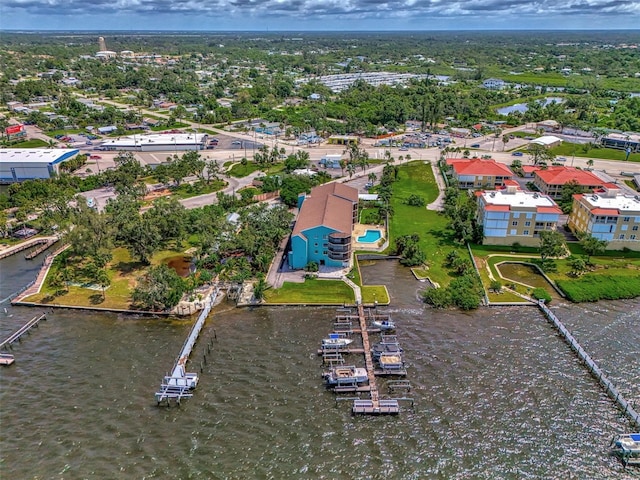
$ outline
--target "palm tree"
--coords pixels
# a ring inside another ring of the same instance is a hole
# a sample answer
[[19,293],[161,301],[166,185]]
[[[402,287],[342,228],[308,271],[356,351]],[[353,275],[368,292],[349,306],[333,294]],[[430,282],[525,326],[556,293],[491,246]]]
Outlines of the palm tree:
[[368,175],[368,179],[372,184],[377,180],[377,176],[374,172],[370,172]]
[[105,289],[111,285],[111,280],[106,270],[105,269],[101,269],[96,272],[96,276],[95,280],[97,284],[101,287],[102,292],[102,296],[103,302],[105,299]]
[[346,165],[346,166],[348,174],[349,174],[349,178],[353,178],[352,177],[356,170],[356,166],[354,163],[350,162]]

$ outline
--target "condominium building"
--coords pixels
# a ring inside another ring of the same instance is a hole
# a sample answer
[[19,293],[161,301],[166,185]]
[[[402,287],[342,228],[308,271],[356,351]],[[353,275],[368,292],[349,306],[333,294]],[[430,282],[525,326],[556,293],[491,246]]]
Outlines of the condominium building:
[[544,230],[556,230],[561,210],[549,196],[538,193],[520,190],[515,181],[507,181],[506,187],[495,191],[479,191],[475,193],[478,199],[478,221],[483,227],[484,238],[483,243],[497,245],[511,245],[516,242],[526,246],[539,246],[539,233]]
[[492,159],[483,160],[477,159],[447,159],[445,163],[450,167],[452,175],[459,188],[466,189],[493,188],[499,187],[505,185],[505,180],[512,180],[514,175],[512,171],[505,165],[499,163]]
[[553,166],[548,168],[535,170],[533,173],[534,178],[533,183],[541,192],[553,198],[559,198],[562,194],[562,189],[564,185],[571,182],[575,182],[582,187],[584,192],[588,192],[602,187],[605,182],[593,173],[573,167]]
[[608,242],[607,249],[618,250],[625,248],[640,251],[640,195],[625,194],[614,184],[605,184],[602,188],[591,194],[574,194],[573,207],[568,220],[568,226],[576,233],[587,233],[597,238]]

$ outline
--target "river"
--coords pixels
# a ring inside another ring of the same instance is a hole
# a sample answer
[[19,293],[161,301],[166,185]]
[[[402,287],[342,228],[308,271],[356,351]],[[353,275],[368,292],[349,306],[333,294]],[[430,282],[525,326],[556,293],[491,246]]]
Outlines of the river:
[[[397,321],[399,338],[404,348],[415,407],[407,407],[396,417],[351,417],[348,402],[337,403],[322,384],[320,361],[315,352],[330,329],[335,311],[330,308],[275,308],[235,309],[229,304],[220,304],[206,324],[190,368],[199,370],[207,341],[214,342],[195,395],[178,407],[157,407],[153,398],[162,378],[170,368],[190,328],[190,321],[58,310],[13,349],[16,364],[1,369],[0,474],[5,479],[99,479],[112,478],[151,479],[443,479],[546,478],[615,479],[638,478],[639,471],[625,470],[607,451],[613,434],[631,431],[628,423],[535,307],[484,308],[472,313],[430,310],[417,299],[421,287],[405,269],[390,261],[362,267],[365,281],[390,285],[392,305],[384,309]],[[628,398],[640,404],[640,300],[580,305],[556,304],[553,309]],[[34,268],[19,255],[1,262],[3,299],[35,276]],[[0,333],[3,338],[40,310],[4,305],[0,305]]]

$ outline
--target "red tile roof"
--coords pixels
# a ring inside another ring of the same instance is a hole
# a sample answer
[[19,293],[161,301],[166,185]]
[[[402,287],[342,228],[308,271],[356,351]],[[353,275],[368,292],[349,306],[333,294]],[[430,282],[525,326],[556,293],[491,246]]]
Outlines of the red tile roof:
[[562,210],[560,208],[556,206],[548,207],[540,206],[542,207],[537,207],[537,213],[545,213],[562,214]]
[[597,176],[589,172],[572,167],[557,166],[553,166],[546,169],[537,170],[533,173],[548,185],[563,185],[574,180],[581,186],[599,186],[605,183]]
[[540,167],[531,165],[524,165],[520,168],[522,168],[523,172],[527,173],[531,173],[535,171],[540,169]]
[[446,161],[448,165],[452,166],[457,175],[491,176],[507,176],[512,177],[513,173],[507,166],[497,162],[492,159],[483,160],[477,159],[447,159]]
[[501,205],[487,204],[484,208],[485,211],[498,211],[509,212],[510,210],[510,206],[508,205]]
[[617,209],[596,208],[593,209],[589,212],[594,215],[610,215],[615,216],[619,214],[619,210]]

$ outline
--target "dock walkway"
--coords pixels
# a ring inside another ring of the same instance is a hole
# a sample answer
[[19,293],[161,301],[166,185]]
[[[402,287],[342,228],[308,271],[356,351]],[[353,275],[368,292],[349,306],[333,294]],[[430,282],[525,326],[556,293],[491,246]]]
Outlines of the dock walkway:
[[199,379],[197,373],[191,373],[186,371],[186,365],[206,320],[210,313],[219,292],[219,288],[216,288],[204,301],[205,307],[194,324],[174,364],[171,375],[165,376],[161,383],[159,391],[155,393],[155,398],[158,405],[165,401],[169,404],[170,400],[174,400],[178,405],[182,398],[189,398],[193,395],[191,392],[197,385]]
[[21,340],[19,339],[32,328],[37,327],[39,322],[44,319],[46,321],[46,314],[41,314],[41,315],[34,317],[12,334],[6,339],[0,343],[0,349],[10,347],[13,342]]
[[623,396],[595,362],[587,353],[562,323],[541,300],[538,305],[550,323],[552,323],[579,358],[583,361],[586,367],[602,387],[610,398],[616,403],[625,416],[627,416],[633,425],[640,428],[640,416],[633,407]]

